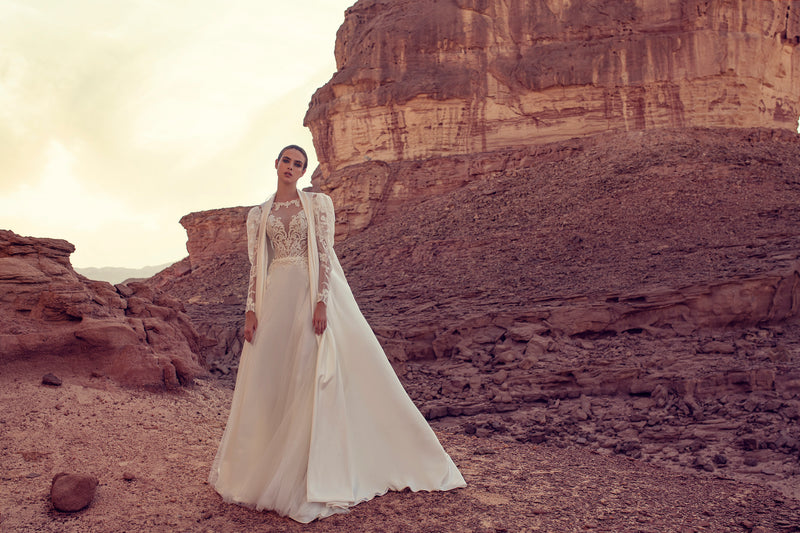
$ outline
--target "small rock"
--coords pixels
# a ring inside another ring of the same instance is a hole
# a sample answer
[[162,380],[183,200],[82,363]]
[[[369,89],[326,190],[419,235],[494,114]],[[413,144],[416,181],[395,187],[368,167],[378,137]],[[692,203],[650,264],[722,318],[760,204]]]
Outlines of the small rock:
[[708,353],[731,354],[735,353],[735,347],[733,343],[718,341],[711,341],[704,343],[700,348],[701,353]]
[[468,423],[463,424],[462,428],[465,434],[475,435],[477,428],[476,424],[471,422],[466,422]]
[[482,426],[476,428],[476,436],[482,438],[487,437],[493,434],[494,431],[490,428],[488,427]]
[[506,391],[501,391],[494,397],[493,402],[498,403],[512,403],[513,399],[512,395]]
[[505,370],[500,370],[493,375],[492,379],[495,384],[499,385],[505,382],[508,376],[508,372]]
[[124,471],[122,475],[122,479],[129,482],[133,481],[137,478],[135,476],[132,472],[128,471]]
[[52,482],[50,495],[53,506],[56,510],[67,512],[74,512],[82,510],[90,504],[94,497],[98,481],[94,476],[76,474],[60,473],[55,475]]
[[615,448],[615,453],[633,456],[637,455],[637,452],[640,456],[641,445],[640,442],[632,440],[629,440],[618,443]]
[[766,466],[761,469],[761,473],[765,475],[774,476],[778,474],[778,473],[777,469],[772,466]]
[[593,350],[595,349],[595,345],[591,341],[584,339],[582,339],[577,342],[578,346],[579,346],[585,350]]
[[752,436],[748,436],[740,438],[740,444],[743,449],[747,451],[751,451],[759,449],[759,442],[757,438]]
[[518,439],[522,442],[527,442],[535,444],[539,444],[545,442],[546,438],[546,433],[539,431],[532,430],[526,435]]
[[474,375],[469,378],[469,386],[470,390],[478,390],[481,388],[482,382],[482,377],[479,375]]
[[712,459],[715,464],[720,465],[725,465],[729,462],[726,456],[722,454],[716,454]]
[[427,413],[424,413],[427,419],[431,420],[444,417],[448,415],[448,409],[447,405],[434,405],[429,408]]
[[658,384],[653,390],[650,397],[656,401],[656,406],[660,408],[665,406],[669,397],[669,393],[667,389],[662,384]]
[[545,325],[538,323],[515,323],[508,331],[508,335],[512,340],[520,342],[527,342],[535,335],[543,332],[547,330]]
[[551,341],[550,339],[535,334],[528,342],[525,348],[525,357],[531,357],[535,359],[539,358],[547,351]]
[[780,411],[782,415],[791,420],[795,420],[800,418],[800,403],[795,401],[785,404]]
[[697,469],[701,469],[709,472],[713,472],[715,468],[707,458],[703,457],[697,457],[692,461],[692,466]]
[[58,377],[51,373],[46,373],[42,378],[42,384],[45,385],[53,386],[57,387],[62,385],[62,380]]

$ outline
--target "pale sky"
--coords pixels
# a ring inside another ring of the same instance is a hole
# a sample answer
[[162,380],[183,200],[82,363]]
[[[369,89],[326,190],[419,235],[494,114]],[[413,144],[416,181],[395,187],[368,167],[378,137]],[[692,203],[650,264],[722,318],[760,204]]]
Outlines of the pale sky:
[[186,256],[186,233],[177,220],[193,211],[259,203],[275,189],[274,159],[285,144],[299,143],[309,151],[309,168],[300,185],[307,186],[316,163],[310,134],[301,124],[313,92],[335,73],[334,36],[353,0],[298,0],[280,3],[263,0],[0,0],[0,227],[26,236],[64,238],[77,246],[71,262],[78,267],[139,267],[176,261]]

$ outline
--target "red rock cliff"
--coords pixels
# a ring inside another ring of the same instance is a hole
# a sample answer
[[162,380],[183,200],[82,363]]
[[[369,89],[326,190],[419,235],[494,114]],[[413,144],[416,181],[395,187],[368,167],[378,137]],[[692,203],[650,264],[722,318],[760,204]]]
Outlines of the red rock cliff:
[[336,42],[337,73],[314,96],[304,122],[312,131],[320,166],[314,181],[319,189],[331,193],[342,214],[339,235],[367,226],[378,208],[392,210],[391,204],[419,196],[424,191],[447,192],[485,171],[480,164],[457,159],[420,169],[403,168],[399,178],[385,163],[508,150],[602,132],[674,127],[765,127],[795,130],[800,109],[800,1],[739,0],[727,2],[648,0],[589,3],[560,0],[456,0],[432,2],[424,0],[361,0],[348,10]]
[[362,0],[349,9],[336,41],[337,73],[315,95],[305,121],[313,133],[323,174],[367,160],[393,161],[496,150],[602,132],[675,126],[772,127],[795,129],[800,111],[800,2],[752,0],[725,2],[648,0],[589,3],[560,0],[458,0],[431,2],[424,0]]

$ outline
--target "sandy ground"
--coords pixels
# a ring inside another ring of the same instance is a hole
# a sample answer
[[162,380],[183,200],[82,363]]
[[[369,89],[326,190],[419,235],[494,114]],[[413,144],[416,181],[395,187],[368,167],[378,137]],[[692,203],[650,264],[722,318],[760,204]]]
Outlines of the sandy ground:
[[[270,512],[259,512],[222,502],[205,480],[225,423],[232,391],[212,380],[198,380],[193,389],[167,394],[123,389],[102,378],[78,375],[57,361],[6,363],[0,376],[0,450],[2,486],[0,493],[0,532],[97,532],[138,531],[159,532],[342,531],[491,532],[561,531],[800,531],[800,501],[788,499],[768,488],[698,472],[674,471],[620,456],[606,456],[581,447],[560,448],[521,443],[499,436],[481,438],[456,433],[447,420],[436,421],[433,427],[463,473],[469,487],[445,493],[391,493],[355,507],[350,513],[303,525]],[[52,476],[62,471],[94,474],[100,481],[94,501],[86,510],[73,514],[54,511],[48,499]],[[61,387],[41,385],[41,376],[52,370],[65,381]]]

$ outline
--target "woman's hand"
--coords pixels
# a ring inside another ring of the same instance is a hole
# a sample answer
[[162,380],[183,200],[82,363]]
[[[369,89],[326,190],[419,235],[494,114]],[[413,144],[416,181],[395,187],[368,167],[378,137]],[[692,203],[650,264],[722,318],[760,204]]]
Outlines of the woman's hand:
[[258,321],[256,315],[253,311],[247,311],[245,317],[245,323],[244,336],[246,341],[252,343],[253,338],[258,324]]
[[313,315],[312,322],[314,330],[317,335],[321,335],[325,330],[327,326],[327,315],[326,304],[320,300],[316,305]]

